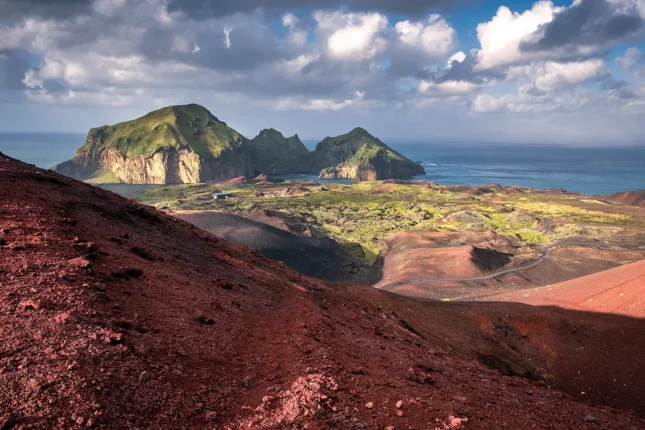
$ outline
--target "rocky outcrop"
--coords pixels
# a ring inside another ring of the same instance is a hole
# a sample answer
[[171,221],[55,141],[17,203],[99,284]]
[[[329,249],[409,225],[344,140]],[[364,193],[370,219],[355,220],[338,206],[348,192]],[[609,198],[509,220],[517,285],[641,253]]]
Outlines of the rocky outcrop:
[[226,155],[219,159],[212,157],[202,157],[190,148],[165,148],[157,150],[154,154],[129,157],[121,154],[113,148],[100,151],[90,151],[79,154],[72,159],[55,167],[56,172],[81,180],[87,179],[97,171],[110,170],[115,178],[124,183],[133,184],[162,184],[193,183],[225,180],[231,177],[243,176],[247,170],[246,161],[243,153]]
[[373,181],[379,179],[377,171],[372,166],[366,167],[354,164],[344,164],[327,168],[320,171],[319,176],[321,178],[332,179],[336,178],[347,179],[353,179],[359,181]]
[[252,175],[254,176],[262,174],[268,175],[275,174],[300,173],[309,173],[317,171],[312,162],[312,155],[297,135],[286,138],[279,131],[272,129],[266,129],[261,131],[259,135],[247,142],[246,147],[248,151]]
[[356,128],[349,133],[339,136],[326,138],[317,145],[314,155],[317,164],[321,170],[319,176],[323,178],[339,178],[354,179],[358,181],[364,181],[383,180],[397,178],[406,178],[426,173],[421,165],[412,161],[395,151],[362,128]]

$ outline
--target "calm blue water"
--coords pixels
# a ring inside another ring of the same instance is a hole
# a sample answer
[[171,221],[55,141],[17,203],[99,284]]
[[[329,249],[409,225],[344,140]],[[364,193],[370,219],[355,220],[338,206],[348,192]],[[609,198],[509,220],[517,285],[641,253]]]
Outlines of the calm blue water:
[[[535,188],[562,188],[587,194],[608,194],[621,191],[645,189],[645,146],[633,147],[589,147],[562,145],[431,143],[411,143],[399,144],[392,142],[387,142],[390,146],[409,158],[422,163],[427,175],[415,176],[414,180],[426,180],[448,185],[477,185],[495,183],[505,186],[510,185],[517,185]],[[312,150],[315,145],[313,141],[306,141],[305,145]],[[315,179],[314,175],[306,179]]]
[[[588,194],[606,194],[620,191],[645,189],[645,147],[589,147],[558,145],[496,144],[471,144],[411,143],[401,144],[387,142],[395,149],[413,160],[422,162],[427,174],[414,178],[450,185],[476,185],[490,183],[527,186],[537,188],[563,188]],[[0,152],[39,167],[47,168],[71,158],[78,147],[84,143],[85,134],[66,134],[0,133]],[[320,180],[316,176],[300,175],[277,176],[286,179],[307,179],[322,182],[351,183],[347,180]],[[316,142],[306,141],[308,147],[313,148]],[[132,192],[120,189],[115,192]]]
[[[73,157],[76,151],[85,141],[86,134],[35,133],[8,133],[0,132],[0,151],[6,155],[37,166],[43,168],[49,168]],[[119,194],[131,194],[160,186],[158,185],[103,184],[99,186]]]
[[449,185],[475,185],[489,183],[496,183],[502,185],[518,185],[536,188],[562,188],[587,194],[607,194],[621,191],[645,189],[645,146],[635,147],[590,147],[551,145],[469,144],[436,144],[426,145],[407,144],[391,146],[415,161],[422,161],[427,174],[414,179],[423,179]]
[[0,151],[6,155],[37,166],[43,168],[49,168],[74,156],[76,149],[85,143],[86,134],[37,133],[12,133],[0,132]]

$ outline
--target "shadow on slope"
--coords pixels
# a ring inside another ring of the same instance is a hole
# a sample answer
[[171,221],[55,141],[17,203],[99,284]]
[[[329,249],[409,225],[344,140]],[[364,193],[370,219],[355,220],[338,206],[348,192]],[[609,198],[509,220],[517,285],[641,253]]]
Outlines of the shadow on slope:
[[270,259],[278,261],[290,268],[308,276],[334,282],[358,283],[367,285],[377,280],[379,275],[377,268],[362,264],[353,258],[348,250],[332,239],[323,237],[313,237],[297,235],[261,222],[257,222],[240,216],[214,211],[183,211],[172,214],[202,229],[232,242],[246,246]]

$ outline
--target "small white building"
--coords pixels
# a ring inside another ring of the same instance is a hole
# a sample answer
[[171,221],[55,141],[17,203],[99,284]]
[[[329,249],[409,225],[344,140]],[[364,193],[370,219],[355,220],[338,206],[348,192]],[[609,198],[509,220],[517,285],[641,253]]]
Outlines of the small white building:
[[234,194],[232,193],[220,192],[218,193],[213,193],[212,195],[213,199],[218,200],[223,200],[234,197]]

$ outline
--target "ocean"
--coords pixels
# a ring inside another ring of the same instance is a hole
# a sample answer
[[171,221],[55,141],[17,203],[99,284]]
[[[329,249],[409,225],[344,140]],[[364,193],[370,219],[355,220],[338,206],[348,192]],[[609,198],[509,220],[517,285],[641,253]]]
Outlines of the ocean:
[[[412,160],[421,162],[427,174],[414,177],[415,180],[425,180],[447,185],[478,185],[495,183],[503,186],[516,185],[537,188],[560,188],[592,195],[645,189],[645,146],[583,146],[546,144],[403,143],[385,142],[390,146]],[[305,145],[310,149],[316,146],[314,141],[305,141]],[[315,180],[315,176],[300,175],[301,178]],[[294,174],[285,177],[292,178]]]
[[0,152],[6,155],[37,166],[43,168],[48,168],[60,163],[74,156],[77,148],[84,144],[86,135],[71,133],[22,133],[0,132]]
[[[385,142],[391,147],[413,160],[421,162],[427,174],[414,177],[415,180],[426,180],[448,185],[476,185],[492,183],[503,185],[517,185],[538,188],[562,188],[587,194],[607,194],[623,191],[645,189],[645,146],[589,146],[521,144],[408,143]],[[48,168],[72,157],[78,147],[84,143],[85,134],[27,133],[0,133],[0,152],[39,167]],[[290,179],[303,179],[320,180],[314,175],[285,175],[279,177]],[[143,189],[139,186],[121,186],[115,192],[130,192]],[[316,141],[304,141],[311,150]],[[347,179],[333,182],[348,183]]]

